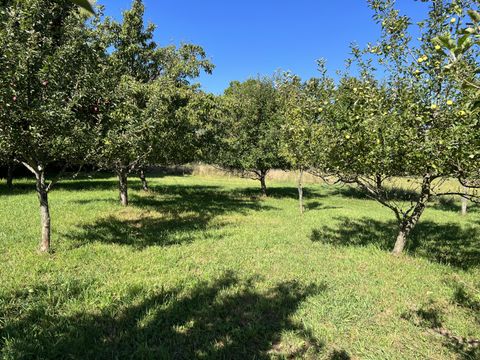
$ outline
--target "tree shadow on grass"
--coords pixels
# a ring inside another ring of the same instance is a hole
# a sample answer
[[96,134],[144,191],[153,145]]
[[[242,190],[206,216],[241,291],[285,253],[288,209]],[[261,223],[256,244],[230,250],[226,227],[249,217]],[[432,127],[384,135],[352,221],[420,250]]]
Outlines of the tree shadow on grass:
[[[70,180],[64,180],[57,183],[53,186],[52,191],[55,192],[55,190],[74,191],[117,190],[117,186],[114,179],[84,179]],[[7,189],[7,187],[0,184],[0,196],[5,195],[5,196],[20,195],[31,193],[36,193],[34,180],[27,182],[24,181],[15,183],[12,190]]]
[[[77,314],[65,316],[65,307],[75,299],[81,302],[82,293],[68,297],[59,296],[63,301],[54,303],[47,296],[52,290],[35,289],[30,301],[31,307],[22,307],[21,302],[17,301],[18,309],[11,306],[3,316],[5,320],[4,326],[0,328],[0,345],[6,357],[19,359],[28,358],[111,359],[265,359],[275,357],[316,359],[324,349],[324,345],[299,323],[292,320],[292,316],[307,297],[318,295],[327,290],[325,284],[303,284],[293,281],[283,282],[265,290],[257,290],[255,284],[259,280],[252,278],[242,280],[230,271],[217,280],[199,283],[194,288],[166,290],[160,290],[152,293],[137,287],[106,308],[93,312],[83,312],[79,310]],[[287,344],[281,335],[286,332],[293,333],[296,340]],[[12,304],[18,293],[4,299],[6,304]],[[56,296],[61,289],[53,289]]]
[[[73,179],[73,174],[66,173],[53,187],[52,190],[77,191],[110,190],[115,191],[118,187],[117,181],[114,173],[106,172],[96,172],[92,174],[83,173]],[[14,186],[12,190],[8,189],[4,182],[0,182],[0,195],[18,195],[35,192],[35,184],[34,177],[30,176],[31,177],[14,180]],[[142,189],[141,181],[134,174],[129,177],[129,187],[135,189]],[[155,178],[164,178],[167,174],[155,173]]]
[[191,242],[200,237],[213,236],[204,232],[208,230],[223,227],[228,223],[224,220],[215,220],[219,216],[232,213],[241,214],[246,214],[250,211],[268,210],[273,208],[262,202],[235,196],[214,186],[176,186],[170,185],[156,188],[151,192],[140,195],[132,194],[131,199],[132,211],[123,216],[121,211],[118,215],[112,215],[99,219],[92,223],[81,225],[74,233],[63,234],[66,238],[71,239],[78,247],[93,242],[99,242],[109,244],[127,245],[140,250],[150,246],[166,246]]
[[[438,224],[431,221],[421,221],[414,229],[407,244],[406,251],[413,255],[423,257],[433,261],[464,269],[480,266],[480,230],[478,226],[463,227],[455,223]],[[384,250],[388,251],[392,250],[398,227],[395,221],[384,222],[366,218],[356,220],[343,217],[337,218],[338,226],[312,230],[311,241],[319,241],[340,246],[360,246],[375,245]]]
[[[431,204],[432,208],[443,211],[447,211],[460,212],[461,208],[461,203],[459,197],[447,197],[442,196],[434,198]],[[332,188],[331,195],[338,195],[349,198],[375,201],[364,191],[357,187],[351,186],[337,186]],[[399,188],[392,188],[389,189],[387,198],[391,201],[402,201],[409,202],[418,199],[418,192],[411,190]],[[476,204],[469,201],[468,204],[468,213],[477,213],[480,211],[480,207]]]
[[[332,189],[332,194],[341,196],[349,198],[365,200],[374,200],[367,192],[357,187],[353,186],[343,185],[345,186],[337,186]],[[386,196],[388,200],[395,201],[410,201],[419,197],[418,193],[412,190],[404,189],[396,187],[387,188]]]
[[[442,337],[444,346],[457,354],[458,359],[465,360],[472,360],[480,358],[480,339],[466,338],[458,335],[445,327],[444,322],[445,314],[447,310],[443,309],[443,305],[431,301],[417,308],[411,309],[402,314],[402,318],[413,323],[415,325],[429,331],[436,336]],[[476,291],[478,295],[478,289],[473,290],[466,288],[465,284],[454,281],[448,281],[449,285],[453,287],[454,291],[452,299],[452,303],[465,310],[468,315],[474,318],[476,322],[480,325],[480,302],[477,295],[476,297],[472,291]]]
[[[455,212],[460,213],[461,211],[461,202],[459,198],[447,197],[440,197],[432,204],[432,208],[439,210]],[[469,200],[467,209],[467,213],[478,213],[480,209],[478,205],[473,203]]]
[[304,204],[305,210],[311,211],[314,210],[330,210],[343,208],[339,206],[335,206],[325,205],[322,203],[318,201],[308,201]]
[[[267,187],[267,198],[280,199],[288,198],[293,199],[298,199],[298,191],[295,186],[287,187],[274,187]],[[260,187],[244,187],[236,189],[232,192],[238,196],[243,196],[247,197],[256,198],[261,196]],[[309,187],[310,188],[304,187],[303,192],[305,198],[312,197],[318,198],[325,197],[325,194],[322,194],[319,190]]]

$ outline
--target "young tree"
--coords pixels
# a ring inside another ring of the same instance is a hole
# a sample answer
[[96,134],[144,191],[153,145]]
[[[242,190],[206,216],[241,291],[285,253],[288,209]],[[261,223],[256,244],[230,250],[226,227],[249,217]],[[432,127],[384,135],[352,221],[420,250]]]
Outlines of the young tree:
[[281,117],[279,109],[280,103],[279,94],[272,78],[259,78],[257,79],[250,79],[242,83],[236,81],[231,83],[220,100],[224,111],[224,117],[219,125],[221,143],[216,159],[216,163],[221,166],[233,170],[238,170],[245,173],[253,174],[255,179],[260,181],[262,195],[267,196],[266,177],[271,169],[285,167],[286,163],[280,154],[281,122]]
[[114,96],[111,100],[114,104],[108,112],[100,137],[102,143],[98,146],[97,165],[102,168],[110,168],[114,170],[118,178],[119,193],[120,203],[124,206],[128,206],[128,175],[135,167],[143,165],[149,153],[156,126],[155,120],[148,116],[146,110],[148,99],[148,85],[140,83],[125,75],[114,90]]
[[320,78],[314,78],[302,83],[299,77],[288,74],[284,75],[279,88],[281,101],[282,123],[282,153],[289,164],[289,168],[298,170],[299,174],[298,180],[299,212],[304,213],[303,196],[303,173],[319,166],[321,158],[317,155],[318,143],[321,129],[320,125],[331,104],[334,87],[333,81],[327,77],[324,63],[319,61]]
[[91,29],[85,25],[85,17],[79,14],[78,9],[67,1],[39,0],[12,1],[0,9],[0,46],[2,53],[0,57],[0,75],[2,82],[0,101],[0,143],[8,147],[16,160],[33,173],[36,179],[36,186],[40,207],[42,233],[40,251],[47,252],[50,248],[50,234],[51,230],[48,194],[56,180],[47,181],[47,171],[52,163],[61,163],[70,164],[84,158],[91,148],[91,134],[98,121],[90,109],[95,96],[96,70],[100,57],[103,52]]
[[[431,5],[428,19],[421,23],[421,43],[416,47],[408,33],[410,19],[399,14],[391,0],[371,0],[370,4],[375,12],[375,20],[381,24],[383,32],[381,41],[368,49],[369,56],[376,58],[385,75],[383,84],[376,80],[371,60],[365,60],[365,53],[353,49],[361,69],[361,76],[357,78],[345,77],[340,84],[335,101],[335,113],[328,126],[328,142],[321,147],[331,149],[329,170],[337,175],[342,181],[357,184],[370,196],[394,212],[399,228],[393,251],[397,255],[403,251],[409,235],[418,222],[428,203],[435,196],[463,193],[442,190],[441,183],[450,178],[462,178],[478,160],[478,149],[473,138],[478,137],[478,122],[466,106],[466,100],[459,86],[446,67],[448,59],[435,45],[434,38],[451,27],[455,6],[447,1],[435,1]],[[410,186],[405,197],[399,199],[395,181],[399,177],[408,177]]]
[[[143,168],[157,157],[155,150],[160,149],[154,145],[159,143],[165,129],[164,125],[176,110],[175,106],[182,106],[182,101],[174,102],[179,99],[171,94],[180,94],[182,88],[189,87],[189,80],[199,75],[201,71],[211,72],[213,66],[205,57],[203,49],[195,45],[185,44],[178,48],[172,46],[161,48],[153,41],[155,26],[151,24],[144,26],[144,6],[141,0],[135,0],[130,10],[124,12],[122,24],[108,19],[99,29],[112,49],[109,59],[109,71],[104,74],[104,88],[110,89],[108,100],[103,112],[105,118],[104,129],[100,135],[100,144],[96,162],[102,168],[114,170],[119,180],[120,203],[124,206],[128,205],[128,189],[127,180],[130,172],[140,170],[143,186],[147,184]],[[152,101],[158,105],[157,111],[152,111]]]

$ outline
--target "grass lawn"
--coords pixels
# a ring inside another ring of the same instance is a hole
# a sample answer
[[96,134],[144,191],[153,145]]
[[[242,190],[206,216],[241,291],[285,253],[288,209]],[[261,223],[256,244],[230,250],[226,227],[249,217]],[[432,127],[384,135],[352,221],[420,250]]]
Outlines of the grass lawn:
[[299,215],[294,183],[272,182],[268,199],[257,199],[257,183],[249,180],[215,177],[171,177],[150,178],[151,192],[143,193],[137,180],[131,180],[131,207],[124,209],[118,205],[115,179],[63,181],[50,193],[54,253],[46,256],[35,253],[40,232],[37,201],[32,182],[17,182],[17,189],[10,195],[2,184],[0,191],[0,357],[7,359],[123,359],[134,358],[173,359],[214,358],[231,359],[298,358],[317,359],[480,359],[480,349],[465,345],[466,339],[480,339],[480,209],[472,207],[466,217],[459,216],[459,203],[447,202],[430,205],[409,243],[408,255],[397,259],[390,255],[396,228],[393,215],[386,209],[351,189],[313,184],[306,189],[306,214]]

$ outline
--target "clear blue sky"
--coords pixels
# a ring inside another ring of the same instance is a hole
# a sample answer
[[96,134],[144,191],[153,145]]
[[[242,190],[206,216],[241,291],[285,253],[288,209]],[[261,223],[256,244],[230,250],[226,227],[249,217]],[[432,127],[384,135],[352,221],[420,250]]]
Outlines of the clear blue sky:
[[[145,20],[157,24],[156,41],[161,45],[178,44],[182,42],[189,42],[202,45],[216,67],[213,74],[209,76],[202,76],[199,80],[207,92],[222,93],[231,80],[241,80],[258,75],[269,75],[278,69],[289,70],[305,78],[316,75],[316,59],[325,58],[332,75],[344,66],[344,61],[349,55],[349,44],[354,41],[360,45],[375,41],[380,33],[378,27],[372,20],[372,13],[365,0],[246,0],[242,1],[214,0],[144,0],[146,11]],[[131,0],[99,0],[105,7],[106,14],[120,20],[122,11],[128,9],[131,4]],[[413,0],[398,0],[398,6],[406,13],[417,20],[423,17],[426,5]]]

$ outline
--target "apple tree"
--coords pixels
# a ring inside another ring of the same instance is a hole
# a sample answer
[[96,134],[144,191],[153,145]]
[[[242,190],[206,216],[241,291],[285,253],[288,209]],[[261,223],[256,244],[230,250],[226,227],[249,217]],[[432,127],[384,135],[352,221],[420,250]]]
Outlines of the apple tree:
[[92,146],[91,135],[98,124],[98,119],[93,108],[96,96],[97,70],[105,52],[91,27],[85,25],[85,16],[80,14],[77,7],[66,1],[40,0],[12,1],[0,9],[0,45],[1,49],[0,62],[2,87],[0,91],[0,144],[35,176],[41,216],[41,235],[40,251],[45,252],[49,251],[51,238],[51,224],[48,195],[57,178],[48,178],[49,167],[54,163],[73,164],[85,159]]
[[[398,223],[398,232],[393,251],[397,256],[404,250],[409,235],[415,227],[428,204],[435,196],[465,194],[456,191],[444,190],[443,183],[450,178],[462,179],[478,162],[478,121],[469,108],[467,96],[461,91],[461,86],[451,74],[448,57],[436,43],[435,39],[444,32],[448,31],[454,22],[455,5],[446,1],[436,1],[430,4],[429,18],[420,23],[420,43],[413,42],[410,34],[411,20],[397,11],[394,0],[371,0],[370,4],[375,13],[374,19],[382,26],[382,36],[379,42],[371,45],[364,51],[353,48],[354,63],[359,65],[360,75],[356,77],[344,76],[336,92],[334,116],[328,121],[326,142],[320,149],[330,148],[328,170],[344,182],[357,184],[368,195],[393,211]],[[382,81],[377,80],[376,69],[383,71]],[[403,194],[399,194],[398,187],[404,187]]]
[[218,150],[214,160],[216,164],[228,169],[241,172],[245,174],[252,174],[253,178],[260,181],[262,195],[267,196],[266,177],[271,169],[286,167],[286,160],[280,155],[281,125],[282,119],[280,111],[280,100],[278,91],[273,78],[264,78],[250,79],[243,82],[233,81],[219,100],[224,114],[218,123],[219,139]]
[[319,61],[320,78],[312,78],[305,82],[295,75],[285,74],[281,80],[279,88],[281,102],[282,124],[282,131],[281,152],[287,161],[290,169],[294,169],[299,172],[298,183],[299,207],[300,213],[304,213],[303,198],[303,175],[305,171],[313,171],[322,161],[323,156],[317,152],[322,127],[320,125],[331,107],[331,101],[333,97],[334,82],[326,76],[326,69],[323,61]]
[[[201,47],[191,44],[184,44],[177,48],[173,46],[159,47],[153,39],[155,28],[153,24],[144,25],[144,6],[142,0],[135,0],[130,10],[124,12],[123,21],[119,23],[109,19],[99,26],[99,31],[111,50],[108,59],[108,70],[102,76],[105,92],[102,112],[104,129],[99,133],[99,149],[97,153],[97,163],[101,168],[113,170],[119,179],[119,189],[121,204],[128,205],[128,175],[134,171],[140,171],[144,189],[148,186],[143,171],[146,165],[160,161],[165,157],[160,153],[167,149],[155,145],[163,141],[166,133],[172,134],[165,126],[172,118],[179,107],[184,106],[185,101],[180,94],[190,86],[190,80],[198,76],[202,70],[210,73],[213,67]],[[172,136],[179,142],[183,141],[178,133]],[[157,110],[152,109],[152,103],[156,104]]]

